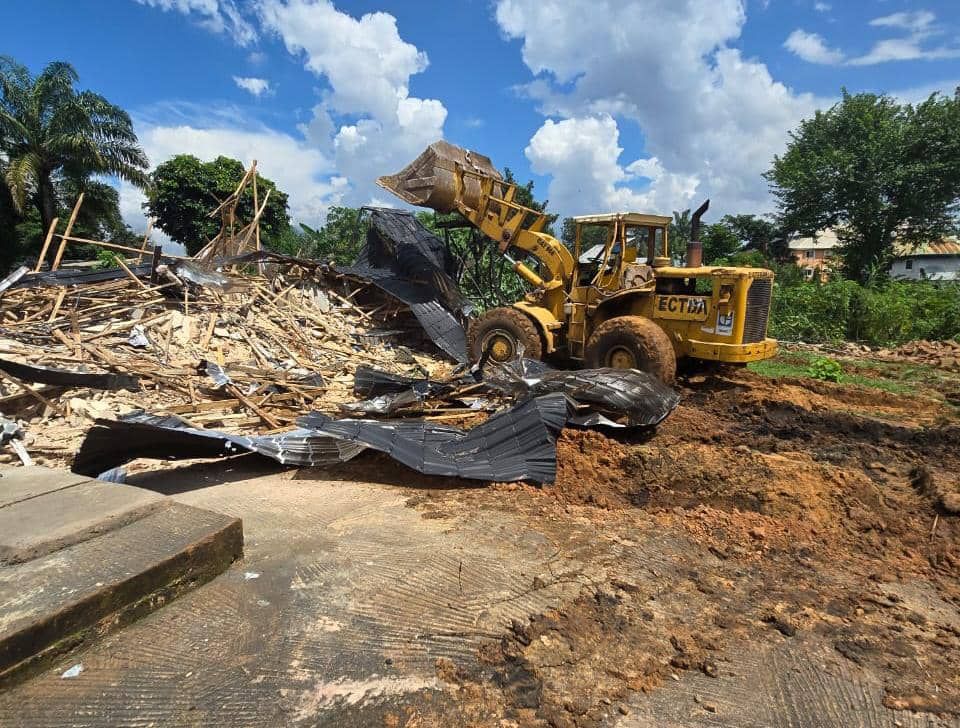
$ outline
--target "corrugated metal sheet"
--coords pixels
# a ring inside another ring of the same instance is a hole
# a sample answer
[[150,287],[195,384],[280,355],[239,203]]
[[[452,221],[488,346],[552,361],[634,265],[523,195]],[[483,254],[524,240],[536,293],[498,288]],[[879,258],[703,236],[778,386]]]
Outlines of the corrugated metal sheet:
[[914,245],[907,243],[899,243],[895,244],[894,249],[895,253],[898,258],[904,258],[943,255],[960,255],[960,242],[955,238],[945,238],[938,241],[923,243],[918,245]]
[[553,482],[556,474],[556,438],[571,414],[571,404],[563,394],[551,394],[531,399],[496,415],[467,432],[455,427],[418,420],[333,420],[319,412],[297,419],[298,426],[375,449],[424,474],[493,481],[512,481]]
[[945,239],[940,241],[926,244],[919,247],[914,251],[907,255],[960,255],[960,241]]
[[367,241],[354,264],[340,269],[344,273],[366,279],[390,295],[407,304],[431,340],[442,350],[459,362],[467,362],[466,338],[462,319],[470,313],[472,306],[463,296],[448,272],[450,264],[445,244],[427,229],[409,212],[382,208],[365,208],[369,211],[371,226]]
[[254,452],[286,465],[299,466],[327,465],[348,460],[364,450],[362,446],[308,430],[295,430],[274,435],[246,437],[216,431],[192,428],[178,417],[152,415],[137,411],[117,420],[98,419],[88,433],[75,457],[72,468],[73,472],[94,477],[138,458],[169,460],[228,457]]

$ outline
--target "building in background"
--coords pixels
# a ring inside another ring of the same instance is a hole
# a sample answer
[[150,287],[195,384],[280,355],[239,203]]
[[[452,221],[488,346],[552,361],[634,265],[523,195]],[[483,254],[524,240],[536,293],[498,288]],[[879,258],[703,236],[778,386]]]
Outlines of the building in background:
[[890,275],[894,278],[910,280],[928,279],[938,281],[960,281],[960,242],[955,238],[945,238],[940,241],[913,246],[899,245],[895,248],[896,257],[890,269]]
[[797,265],[801,267],[807,280],[818,278],[825,281],[828,277],[831,270],[834,249],[840,245],[835,232],[831,229],[819,231],[812,237],[798,237],[788,240],[788,247]]

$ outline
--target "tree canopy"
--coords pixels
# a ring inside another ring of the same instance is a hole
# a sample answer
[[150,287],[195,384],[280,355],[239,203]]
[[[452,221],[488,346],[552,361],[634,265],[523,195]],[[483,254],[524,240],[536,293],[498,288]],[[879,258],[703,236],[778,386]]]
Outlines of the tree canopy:
[[844,276],[864,282],[887,268],[895,238],[910,243],[924,242],[955,230],[960,190],[960,88],[952,98],[935,94],[916,106],[898,103],[891,96],[843,93],[843,99],[831,109],[818,112],[792,132],[784,155],[776,157],[766,176],[779,203],[784,230],[809,235],[828,227],[835,228],[841,242],[840,255]]
[[[237,160],[221,156],[210,162],[203,162],[193,155],[178,155],[157,166],[151,176],[152,182],[145,207],[156,220],[156,225],[175,241],[184,245],[190,255],[196,254],[219,231],[221,223],[220,216],[211,217],[210,213],[225,199],[235,191],[245,172],[245,165]],[[257,174],[258,197],[261,205],[269,189],[270,196],[260,221],[261,239],[266,247],[280,247],[290,228],[287,210],[288,196],[277,188],[274,182]],[[246,186],[237,207],[237,220],[250,221],[254,215],[252,184]]]
[[22,218],[30,205],[38,210],[42,230],[46,230],[63,202],[62,191],[71,185],[75,188],[90,184],[94,175],[116,176],[139,186],[146,186],[148,161],[138,142],[130,118],[126,112],[92,91],[76,91],[78,76],[71,64],[52,61],[35,77],[25,67],[6,56],[0,58],[0,152],[5,159],[3,174],[13,208]]
[[355,260],[366,239],[366,233],[369,225],[360,208],[334,206],[328,210],[325,224],[316,230],[302,223],[299,225],[305,233],[301,236],[302,254],[310,257],[334,261],[341,264],[350,264]]

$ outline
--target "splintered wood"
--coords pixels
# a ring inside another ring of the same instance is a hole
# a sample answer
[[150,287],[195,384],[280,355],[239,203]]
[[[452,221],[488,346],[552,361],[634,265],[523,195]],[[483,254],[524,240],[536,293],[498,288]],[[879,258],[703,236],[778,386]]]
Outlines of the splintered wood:
[[[140,391],[103,391],[24,384],[6,375],[0,376],[0,414],[20,420],[27,432],[28,445],[37,462],[66,466],[95,418],[114,418],[136,409],[179,416],[197,427],[214,428],[240,434],[272,432],[292,428],[296,417],[313,410],[337,414],[339,404],[353,401],[353,374],[363,364],[406,375],[441,377],[449,373],[453,365],[401,345],[412,337],[407,309],[344,277],[290,266],[265,275],[233,273],[227,287],[187,285],[167,271],[154,286],[132,274],[101,283],[65,287],[49,286],[8,290],[0,300],[0,358],[75,371],[127,373],[140,378]],[[205,360],[220,365],[230,380],[217,384],[202,365]]]

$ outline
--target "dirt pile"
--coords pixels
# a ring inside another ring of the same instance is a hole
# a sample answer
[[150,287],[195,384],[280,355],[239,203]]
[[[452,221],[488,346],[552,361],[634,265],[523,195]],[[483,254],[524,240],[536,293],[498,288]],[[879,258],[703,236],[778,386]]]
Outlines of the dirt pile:
[[[513,634],[501,664],[521,664],[540,688],[539,710],[518,713],[521,725],[598,725],[615,709],[625,690],[650,689],[682,669],[700,670],[704,659],[723,665],[753,642],[811,636],[829,641],[839,659],[880,676],[889,708],[960,715],[960,686],[955,657],[960,646],[960,520],[954,512],[960,466],[960,425],[947,406],[921,394],[906,396],[861,387],[804,380],[773,380],[736,370],[686,383],[682,405],[653,433],[627,435],[566,431],[559,442],[559,477],[553,487],[513,489],[507,508],[530,508],[534,518],[575,524],[584,518],[626,544],[630,531],[683,535],[704,552],[690,551],[682,561],[691,567],[672,572],[656,567],[629,581],[639,585],[639,594],[617,589],[615,580],[587,589],[581,601],[530,622],[520,640]],[[711,608],[677,620],[644,621],[643,612],[665,599],[664,588],[677,615],[706,596]],[[671,647],[670,638],[694,635],[701,641],[688,659]],[[609,592],[617,602],[601,616],[593,606]],[[563,696],[586,696],[582,701],[565,704]],[[589,649],[590,636],[610,632]],[[651,663],[642,666],[637,655],[647,655]]]

